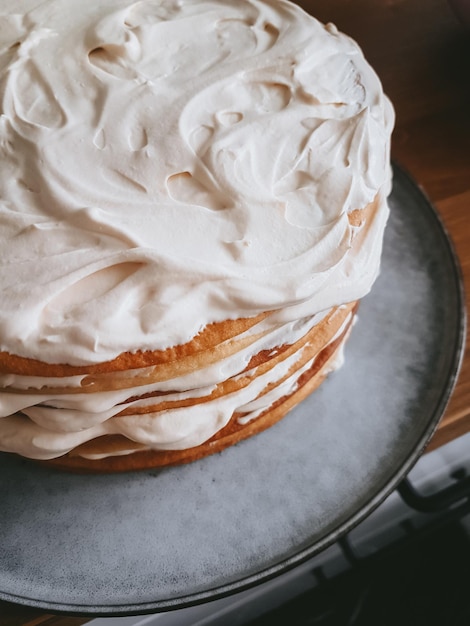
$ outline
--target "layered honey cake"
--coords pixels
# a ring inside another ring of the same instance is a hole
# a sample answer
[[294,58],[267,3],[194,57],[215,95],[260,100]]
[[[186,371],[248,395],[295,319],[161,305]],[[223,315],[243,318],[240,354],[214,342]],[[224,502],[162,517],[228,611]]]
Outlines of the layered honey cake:
[[342,363],[342,350],[351,330],[360,299],[369,292],[378,273],[391,179],[390,142],[394,116],[380,82],[356,44],[330,24],[323,25],[294,4],[283,0],[19,0],[0,0],[0,76],[1,84],[0,155],[0,450],[74,470],[119,471],[188,462],[221,450],[274,424]]

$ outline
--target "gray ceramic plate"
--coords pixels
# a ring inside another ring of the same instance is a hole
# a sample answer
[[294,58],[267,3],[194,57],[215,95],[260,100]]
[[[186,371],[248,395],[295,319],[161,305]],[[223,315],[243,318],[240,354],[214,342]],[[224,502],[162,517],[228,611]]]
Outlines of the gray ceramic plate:
[[322,550],[371,512],[393,489],[417,459],[438,423],[454,383],[462,352],[465,322],[460,275],[449,241],[431,205],[410,179],[396,167],[390,221],[387,230],[382,273],[372,292],[362,303],[358,321],[346,350],[346,365],[285,419],[271,429],[222,453],[184,467],[122,475],[82,476],[57,473],[7,455],[0,455],[0,598],[55,611],[89,615],[112,615],[150,612],[193,604],[237,591],[286,570]]

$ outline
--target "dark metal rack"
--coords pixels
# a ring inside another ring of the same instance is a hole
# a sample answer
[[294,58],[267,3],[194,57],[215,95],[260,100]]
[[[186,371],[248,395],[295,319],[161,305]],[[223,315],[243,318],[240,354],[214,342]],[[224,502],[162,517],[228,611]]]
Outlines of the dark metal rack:
[[316,584],[311,589],[274,611],[269,612],[249,623],[249,626],[263,626],[281,624],[293,626],[421,626],[470,626],[470,478],[463,468],[450,474],[452,482],[430,494],[421,493],[407,477],[396,489],[404,503],[413,511],[426,514],[427,520],[418,526],[414,523],[413,515],[399,523],[404,535],[364,558],[356,550],[350,534],[338,540],[338,545],[349,565],[348,569],[332,578],[328,577],[321,566],[314,568],[311,572]]

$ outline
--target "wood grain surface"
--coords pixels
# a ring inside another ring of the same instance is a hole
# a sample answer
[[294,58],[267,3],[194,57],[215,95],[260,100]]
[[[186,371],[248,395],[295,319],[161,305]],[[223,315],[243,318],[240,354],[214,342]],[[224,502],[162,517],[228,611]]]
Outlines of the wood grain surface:
[[[359,42],[366,56],[381,78],[386,92],[394,103],[397,117],[393,141],[393,158],[412,175],[438,209],[452,238],[461,262],[467,293],[470,293],[470,228],[468,218],[470,207],[470,34],[458,20],[445,0],[298,0],[300,5],[323,22],[332,22]],[[470,430],[470,362],[467,339],[467,349],[458,383],[448,408],[430,446],[434,448]],[[87,622],[89,618],[54,616],[44,612],[0,602],[0,626],[78,626]]]

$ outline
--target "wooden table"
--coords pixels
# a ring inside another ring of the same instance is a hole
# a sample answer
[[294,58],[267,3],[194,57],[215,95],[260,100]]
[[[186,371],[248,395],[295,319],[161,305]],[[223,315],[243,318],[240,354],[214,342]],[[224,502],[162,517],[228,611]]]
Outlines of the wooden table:
[[[451,235],[461,262],[467,290],[470,294],[470,226],[468,220],[470,209],[470,32],[462,27],[444,0],[297,0],[300,5],[324,22],[331,21],[358,41],[370,63],[374,66],[381,78],[386,92],[394,102],[397,118],[393,146],[393,158],[408,170],[438,208]],[[458,383],[448,408],[429,447],[434,448],[470,430],[470,360],[467,349]],[[54,616],[40,611],[0,603],[0,626],[78,626],[90,619]]]

